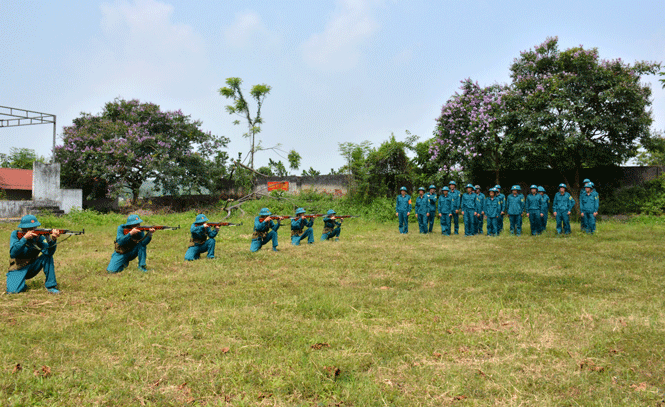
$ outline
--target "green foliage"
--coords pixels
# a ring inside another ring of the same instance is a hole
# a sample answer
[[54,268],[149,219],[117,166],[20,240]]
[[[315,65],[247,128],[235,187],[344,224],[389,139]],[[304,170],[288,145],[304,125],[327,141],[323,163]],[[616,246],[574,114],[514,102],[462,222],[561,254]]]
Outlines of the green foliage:
[[321,174],[320,172],[312,168],[314,167],[310,167],[309,170],[303,170],[301,176],[306,177],[316,177],[320,175]]
[[0,200],[7,200],[7,194],[5,190],[4,189],[0,189]]
[[645,166],[661,166],[665,165],[665,138],[662,131],[655,131],[648,137],[642,139],[641,144],[642,149],[637,155],[636,160],[637,164]]
[[33,149],[25,148],[20,148],[10,147],[10,154],[0,154],[0,167],[4,168],[27,169],[32,169],[35,161],[44,163],[46,162],[45,158],[37,155]]
[[295,150],[291,150],[288,154],[287,159],[288,157],[289,167],[290,169],[295,171],[299,169],[301,162],[301,157],[299,153]]
[[606,215],[629,214],[633,214],[662,215],[665,209],[665,174],[657,179],[645,183],[641,185],[625,188],[614,188],[611,186],[599,190],[600,196],[600,213]]
[[277,162],[269,158],[269,167],[271,168],[271,172],[276,176],[280,177],[284,177],[288,176],[288,172],[285,166],[282,162],[281,160]]

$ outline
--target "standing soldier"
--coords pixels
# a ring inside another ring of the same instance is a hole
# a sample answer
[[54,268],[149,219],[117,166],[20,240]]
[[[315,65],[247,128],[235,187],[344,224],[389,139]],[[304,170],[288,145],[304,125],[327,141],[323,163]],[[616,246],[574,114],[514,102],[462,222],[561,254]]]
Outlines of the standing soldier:
[[435,185],[430,185],[429,192],[426,197],[427,197],[427,211],[428,233],[432,233],[434,221],[435,220],[437,211],[437,198],[436,189]]
[[545,215],[542,217],[541,232],[545,232],[548,220],[549,213],[550,199],[548,195],[547,196],[546,191],[543,186],[539,186],[538,191],[541,196],[542,200],[542,205],[541,212]]
[[489,193],[489,197],[486,198],[484,204],[484,214],[487,220],[487,236],[499,236],[498,224],[498,220],[500,216],[502,204],[500,200],[496,195],[498,191],[496,188],[490,188]]
[[25,234],[19,239],[17,230],[13,231],[10,236],[9,252],[10,256],[10,265],[6,277],[6,290],[9,295],[26,291],[25,281],[38,275],[43,270],[45,277],[45,286],[48,292],[54,294],[58,293],[53,256],[57,247],[56,242],[60,231],[54,230],[48,237],[37,235],[33,230],[42,225],[34,215],[24,215],[18,226]]
[[511,187],[511,194],[506,197],[506,211],[509,217],[510,227],[510,233],[519,236],[521,235],[522,217],[525,207],[525,202],[524,197],[521,193],[517,193],[522,190],[518,184]]
[[281,220],[278,218],[276,225],[271,218],[272,212],[267,208],[262,208],[258,216],[255,217],[254,228],[250,249],[251,252],[255,252],[261,249],[263,245],[267,244],[268,242],[272,241],[272,251],[278,251],[278,236],[277,231],[281,225]]
[[407,189],[404,185],[400,189],[400,195],[397,196],[396,203],[396,215],[399,221],[399,230],[401,234],[408,234],[408,217],[412,209],[412,204],[410,195],[407,194]]
[[334,215],[337,213],[332,209],[327,211],[325,218],[323,218],[324,226],[323,232],[321,237],[321,241],[329,240],[333,238],[337,241],[339,241],[339,237],[341,232],[341,228],[343,219],[336,221],[336,217]]
[[291,241],[292,245],[299,246],[301,241],[307,238],[308,244],[314,244],[313,229],[312,230],[313,223],[313,218],[308,219],[303,216],[306,212],[304,208],[298,208],[295,213],[295,217],[291,221]]
[[502,192],[502,187],[498,184],[494,187],[497,191],[497,198],[499,198],[501,209],[500,214],[498,220],[497,234],[500,234],[502,232],[503,228],[504,217],[506,209],[505,196]]
[[465,233],[465,236],[473,236],[477,230],[476,226],[475,221],[477,215],[476,208],[476,201],[477,197],[475,193],[473,192],[474,188],[472,184],[466,184],[466,193],[461,196],[461,209],[463,217]]
[[571,234],[570,222],[570,218],[571,211],[574,206],[575,202],[574,198],[566,191],[566,184],[562,183],[559,186],[559,192],[555,196],[553,203],[553,215],[555,216],[557,233],[559,234],[563,233],[567,234]]
[[596,218],[599,208],[599,199],[598,194],[593,194],[593,184],[590,182],[585,185],[585,190],[580,199],[580,205],[581,219],[585,219],[585,229],[586,233],[593,234],[596,228]]
[[194,223],[190,227],[191,238],[190,239],[190,245],[187,250],[185,256],[185,260],[192,261],[200,258],[201,253],[207,253],[207,257],[210,259],[215,259],[215,238],[219,231],[220,225],[213,228],[209,227],[206,222],[209,220],[203,213],[196,216]]
[[[112,255],[110,262],[107,268],[107,273],[118,273],[125,269],[133,259],[138,258],[138,270],[145,272],[149,271],[146,266],[147,252],[147,246],[151,241],[153,233],[155,229],[150,229],[145,233],[137,228],[143,222],[138,215],[133,214],[128,216],[126,223],[117,227],[117,234],[115,244],[115,251]],[[130,229],[127,234],[123,233],[125,229]]]
[[415,209],[417,220],[418,220],[419,230],[420,233],[427,233],[427,215],[428,211],[427,204],[427,199],[425,195],[425,187],[421,187],[417,190],[419,195],[416,199]]
[[460,191],[456,189],[456,182],[451,180],[449,184],[450,194],[452,201],[452,206],[453,210],[452,215],[452,220],[454,223],[454,234],[458,236],[459,228],[459,213],[461,206],[461,195]]
[[442,187],[442,194],[439,198],[438,205],[438,210],[440,218],[441,230],[443,235],[451,235],[451,219],[453,215],[453,201],[450,191],[449,187]]
[[531,230],[531,235],[536,235],[541,233],[541,228],[543,213],[541,212],[542,208],[542,197],[538,193],[538,189],[537,185],[530,185],[530,194],[526,198],[526,205],[527,217],[529,217]]
[[[587,184],[591,184],[592,191],[591,193],[597,197],[599,195],[595,188],[595,187],[594,183],[590,181],[591,180],[587,178],[582,182],[583,187],[580,192],[579,200],[580,204],[581,202],[582,195],[586,193],[585,188]],[[585,232],[586,226],[586,221],[587,219],[583,217],[580,218],[581,228],[582,232]]]
[[482,214],[485,198],[484,194],[481,193],[480,185],[475,185],[476,197],[477,198],[476,203],[477,207],[476,208],[477,217],[476,215],[476,234],[483,235],[483,227],[484,219]]

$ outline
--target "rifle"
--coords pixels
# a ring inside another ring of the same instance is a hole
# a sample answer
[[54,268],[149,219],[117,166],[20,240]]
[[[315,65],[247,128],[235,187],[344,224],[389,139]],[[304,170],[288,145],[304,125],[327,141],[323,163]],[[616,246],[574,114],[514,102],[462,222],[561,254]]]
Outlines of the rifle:
[[342,216],[333,215],[336,219],[340,219],[353,218],[359,218],[359,216],[351,215],[340,215]]
[[[303,218],[308,218],[306,219],[312,218],[316,218],[326,216],[323,214],[311,214],[309,215],[302,215]],[[299,217],[298,215],[297,217]]]
[[[63,229],[44,229],[38,228],[40,229],[36,229],[30,230],[34,233],[38,235],[49,235],[56,231],[61,235],[65,234],[70,235],[81,235],[85,233],[84,230],[80,231],[74,231]],[[17,231],[17,236],[20,240],[27,232],[21,230]]]
[[220,222],[212,223],[206,222],[207,225],[211,227],[224,226],[241,226],[243,225],[242,221],[240,224],[230,223],[232,222]]
[[[285,215],[287,216],[274,215],[270,215],[269,217],[273,220],[277,220],[279,221],[292,218],[291,216]],[[268,217],[268,216],[262,216],[264,217],[259,217],[259,221],[262,222]]]
[[123,228],[123,234],[127,234],[133,229],[137,229],[140,231],[149,231],[150,229],[161,230],[175,230],[180,229],[180,226],[175,227],[169,226],[157,225],[153,225],[155,226],[128,226]]

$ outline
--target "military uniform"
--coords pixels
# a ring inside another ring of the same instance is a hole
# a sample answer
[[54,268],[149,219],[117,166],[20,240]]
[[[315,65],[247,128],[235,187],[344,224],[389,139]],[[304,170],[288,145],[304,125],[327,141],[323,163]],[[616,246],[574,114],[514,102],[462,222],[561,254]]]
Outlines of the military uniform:
[[475,221],[476,219],[476,234],[483,235],[483,228],[484,218],[482,214],[484,204],[485,200],[485,195],[480,192],[480,186],[476,184],[475,188],[477,197],[476,202],[476,211],[477,215]]
[[327,211],[325,218],[323,218],[324,226],[323,232],[321,237],[321,241],[329,240],[334,238],[337,242],[341,233],[341,228],[342,222],[335,219],[330,218],[337,213],[331,209]]
[[591,189],[589,193],[585,191],[580,197],[580,211],[583,216],[580,217],[585,220],[585,227],[584,231],[587,233],[592,234],[596,231],[596,217],[595,213],[597,213],[599,209],[599,199],[598,194],[594,194],[591,183],[585,184],[585,189],[587,186]]
[[450,194],[448,187],[442,187],[442,195],[439,196],[438,205],[438,210],[440,218],[441,230],[443,235],[451,235],[451,220],[453,212],[453,199]]
[[545,190],[543,186],[539,186],[538,191],[542,198],[542,204],[541,211],[543,214],[541,225],[541,232],[545,232],[548,220],[549,213],[550,199]]
[[470,183],[465,187],[472,189],[469,193],[469,191],[461,196],[461,209],[463,212],[463,216],[465,232],[465,236],[474,236],[477,230],[476,223],[476,216],[475,212],[477,207],[477,195],[473,192],[473,187]]
[[[556,227],[558,235],[562,233],[567,234],[571,233],[569,213],[575,205],[575,199],[567,192],[561,193],[560,191],[555,194],[553,202],[553,211],[556,217]],[[567,188],[565,184],[560,184],[559,188]]]
[[536,235],[541,233],[542,215],[542,198],[537,191],[538,187],[535,185],[531,185],[530,189],[531,191],[526,198],[526,210],[529,217],[531,232],[532,235]]
[[299,218],[299,216],[307,212],[302,208],[298,208],[295,213],[296,218],[291,219],[291,241],[292,245],[298,246],[302,240],[308,239],[307,240],[309,244],[314,244],[313,229],[313,218],[305,219],[307,218]]
[[[452,223],[454,223],[454,234],[458,235],[459,231],[459,211],[461,208],[461,192],[455,188],[455,190],[451,190],[449,195],[451,196],[452,200],[452,205],[453,209],[452,216]],[[449,185],[456,185],[455,181],[450,181]]]
[[[408,215],[412,209],[411,197],[406,193],[403,197],[400,192],[396,199],[396,213],[398,217],[399,223],[399,230],[402,235],[408,233]],[[407,191],[406,187],[401,187],[400,191]]]
[[200,258],[200,254],[207,252],[207,256],[210,260],[215,258],[215,247],[216,243],[215,238],[219,232],[219,228],[213,228],[203,224],[209,220],[204,214],[199,214],[190,228],[191,237],[189,245],[185,255],[185,260],[192,261]]
[[132,226],[138,226],[142,221],[138,215],[129,215],[126,223],[118,227],[115,244],[115,250],[108,265],[107,270],[110,273],[118,273],[124,270],[128,266],[130,262],[138,257],[138,269],[142,271],[147,271],[146,265],[147,253],[147,246],[151,241],[152,237],[152,233],[146,233],[141,231],[134,235],[124,233],[124,229],[132,229]]
[[434,221],[436,217],[437,209],[437,198],[436,189],[435,185],[430,185],[429,191],[426,195],[427,199],[427,210],[428,218],[427,216],[428,229],[428,233],[431,233],[433,229]]
[[[497,236],[499,233],[498,224],[498,220],[500,216],[502,207],[502,203],[500,199],[496,196],[493,197],[489,196],[484,200],[483,212],[487,219],[487,236]],[[489,190],[496,194],[498,191],[495,187]]]
[[[581,202],[582,195],[586,193],[585,188],[583,188],[588,184],[590,184],[592,189],[591,193],[597,197],[599,195],[595,188],[595,187],[594,183],[590,181],[590,179],[586,178],[588,179],[584,179],[583,184],[584,187],[581,189],[579,196],[579,202]],[[586,232],[586,221],[585,217],[581,217],[580,219],[580,223],[582,232]]]
[[[45,286],[48,291],[52,293],[58,293],[53,256],[57,248],[56,243],[50,236],[46,237],[41,235],[35,236],[30,239],[22,238],[18,238],[18,230],[11,232],[9,250],[10,258],[10,263],[6,277],[6,289],[7,293],[20,293],[26,289],[25,281],[38,275],[40,271],[43,271],[45,276]],[[40,226],[41,224],[34,215],[27,215],[22,218],[18,227],[24,229],[32,229]]]
[[270,216],[272,213],[266,208],[262,208],[258,216],[255,217],[254,226],[254,232],[253,234],[250,248],[250,252],[255,252],[261,249],[263,245],[267,244],[268,242],[272,241],[272,247],[273,251],[277,251],[278,243],[278,236],[277,231],[280,226],[280,222],[276,223],[271,220],[262,222],[260,219]]
[[[419,195],[416,199],[415,210],[417,216],[419,228],[419,233],[428,233],[427,224],[428,205],[427,200],[427,194],[423,194],[423,196]],[[421,187],[418,189],[424,191],[424,187]]]
[[506,197],[506,211],[509,217],[510,227],[510,233],[518,236],[521,235],[522,221],[522,217],[525,207],[525,200],[523,195],[519,192],[521,189],[519,185],[516,185],[511,188],[511,192],[516,190],[516,194],[511,194]]
[[506,209],[506,201],[505,203],[506,196],[500,191],[502,190],[501,186],[497,184],[494,188],[498,191],[497,195],[496,195],[500,202],[501,208],[501,212],[498,219],[497,234],[500,234],[503,230],[504,216]]

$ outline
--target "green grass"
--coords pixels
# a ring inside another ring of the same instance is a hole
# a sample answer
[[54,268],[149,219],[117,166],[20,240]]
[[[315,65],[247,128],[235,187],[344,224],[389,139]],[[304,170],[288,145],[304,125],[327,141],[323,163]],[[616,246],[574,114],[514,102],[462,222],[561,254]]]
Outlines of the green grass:
[[[396,224],[353,219],[345,223],[340,241],[291,247],[287,227],[280,229],[280,252],[249,253],[252,219],[246,216],[243,227],[223,229],[217,240],[217,259],[185,263],[182,258],[189,238],[187,230],[195,213],[143,217],[147,223],[182,224],[183,230],[156,232],[148,253],[149,274],[137,272],[135,261],[118,276],[105,273],[117,225],[125,218],[120,215],[96,215],[83,212],[68,217],[41,219],[48,226],[86,229],[86,235],[73,237],[60,245],[54,258],[61,295],[48,295],[43,287],[43,274],[30,281],[28,293],[0,296],[0,406],[130,405],[228,405],[379,406],[388,405],[625,406],[662,405],[665,392],[665,255],[662,243],[665,237],[662,219],[642,217],[628,223],[602,222],[595,236],[581,235],[577,223],[570,237],[556,237],[550,222],[548,235],[512,237],[418,235],[413,223],[410,235],[398,235]],[[1,225],[0,230],[7,238],[14,225]],[[318,239],[321,231],[321,220],[314,227]]]

